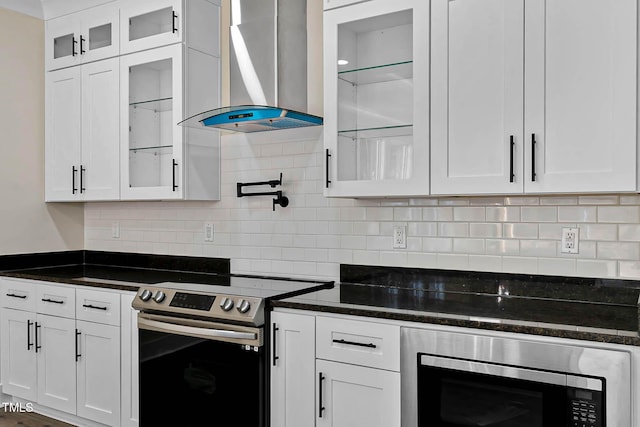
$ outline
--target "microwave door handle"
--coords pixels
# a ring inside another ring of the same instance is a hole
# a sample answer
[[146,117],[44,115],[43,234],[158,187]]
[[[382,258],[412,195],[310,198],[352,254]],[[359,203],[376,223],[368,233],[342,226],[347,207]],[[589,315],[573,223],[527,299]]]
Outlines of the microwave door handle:
[[563,386],[567,386],[567,375],[544,371],[539,371],[530,369],[479,362],[452,358],[427,355],[420,355],[420,366],[429,366],[473,373],[477,373],[500,377],[532,381],[548,384]]
[[257,338],[256,333],[235,331],[220,329],[212,329],[195,327],[175,324],[173,323],[163,322],[141,318],[138,318],[138,326],[141,327],[148,326],[153,328],[158,331],[172,333],[177,333],[198,336],[203,336],[211,338],[226,338],[239,339],[254,340]]

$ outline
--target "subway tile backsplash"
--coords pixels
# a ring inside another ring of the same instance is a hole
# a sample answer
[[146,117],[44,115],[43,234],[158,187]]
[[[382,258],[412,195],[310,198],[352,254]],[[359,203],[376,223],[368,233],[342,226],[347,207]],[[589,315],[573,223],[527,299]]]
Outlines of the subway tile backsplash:
[[[98,250],[231,258],[231,272],[338,279],[340,264],[361,264],[557,275],[640,279],[640,196],[633,194],[406,198],[382,199],[327,199],[322,196],[324,181],[324,154],[320,128],[306,128],[253,134],[225,134],[222,139],[222,200],[218,202],[142,202],[86,203],[85,208],[85,247],[89,250]],[[281,171],[283,176],[282,190],[290,200],[290,206],[272,211],[271,197],[236,198],[236,183],[277,179]],[[560,253],[560,240],[562,227],[579,227],[579,254]],[[396,225],[406,226],[408,249],[393,249],[392,232]],[[214,242],[204,242],[204,222],[214,223]],[[111,238],[111,228],[114,221],[120,224],[120,238]]]

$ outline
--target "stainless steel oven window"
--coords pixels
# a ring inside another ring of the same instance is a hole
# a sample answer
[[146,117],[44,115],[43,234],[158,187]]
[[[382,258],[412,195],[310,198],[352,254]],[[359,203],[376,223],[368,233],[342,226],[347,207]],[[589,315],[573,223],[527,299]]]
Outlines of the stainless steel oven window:
[[605,393],[606,427],[631,427],[631,358],[629,352],[570,345],[557,344],[524,339],[498,337],[487,334],[477,334],[402,327],[401,331],[402,427],[418,427],[418,367],[420,354],[426,353],[447,358],[460,358],[484,363],[508,365],[521,368],[566,373],[573,383],[569,386],[580,388],[590,388],[588,376],[605,378],[606,388]]

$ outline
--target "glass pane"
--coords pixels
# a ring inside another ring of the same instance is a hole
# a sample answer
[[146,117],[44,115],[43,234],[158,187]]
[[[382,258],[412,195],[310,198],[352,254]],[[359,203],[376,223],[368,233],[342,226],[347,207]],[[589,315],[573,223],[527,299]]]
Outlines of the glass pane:
[[413,168],[413,40],[412,10],[408,10],[342,24],[338,28],[338,61],[337,68],[338,90],[338,180],[404,180],[412,178]]
[[107,24],[103,25],[89,29],[89,50],[93,50],[105,47],[112,46],[112,23]]
[[131,17],[129,21],[129,40],[135,40],[163,33],[173,32],[174,28],[174,16],[172,7],[168,7],[145,14]]
[[173,170],[173,131],[175,123],[173,122],[172,77],[172,59],[167,59],[130,67],[129,106],[129,170],[131,187],[147,187],[168,186],[172,185]]
[[54,45],[54,58],[58,58],[70,56],[73,54],[74,45],[74,41],[73,34],[69,34],[58,37],[53,39]]

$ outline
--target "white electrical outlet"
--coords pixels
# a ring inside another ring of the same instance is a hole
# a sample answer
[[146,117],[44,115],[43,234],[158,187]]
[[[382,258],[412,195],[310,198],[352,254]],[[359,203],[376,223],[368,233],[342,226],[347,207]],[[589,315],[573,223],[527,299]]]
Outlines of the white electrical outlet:
[[204,241],[207,242],[213,242],[214,240],[214,224],[210,222],[206,222],[204,226]]
[[407,246],[406,241],[406,226],[395,226],[393,229],[393,249],[406,249]]
[[120,238],[120,226],[119,222],[113,222],[112,225],[111,229],[112,233],[112,238]]
[[566,228],[562,228],[561,247],[561,253],[570,253],[575,254],[579,252],[579,228]]

